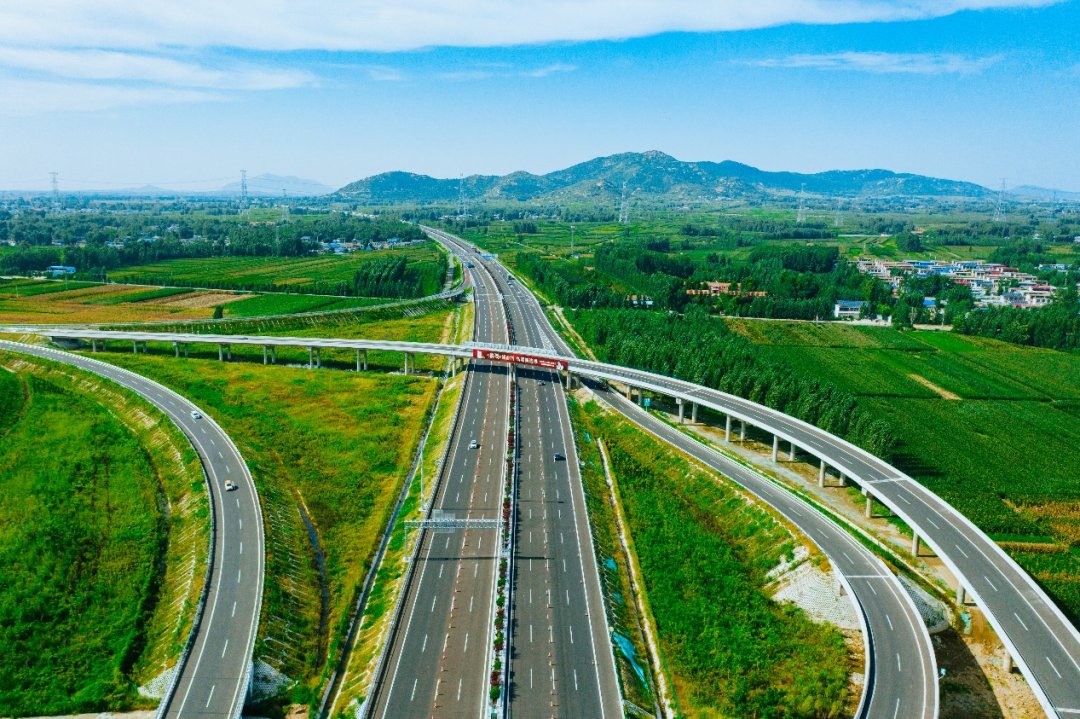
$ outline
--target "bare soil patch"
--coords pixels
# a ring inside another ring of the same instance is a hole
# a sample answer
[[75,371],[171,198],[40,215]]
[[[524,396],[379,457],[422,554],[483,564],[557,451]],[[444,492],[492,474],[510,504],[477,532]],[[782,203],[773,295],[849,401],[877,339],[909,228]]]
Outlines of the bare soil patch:
[[962,398],[955,394],[941,388],[935,385],[925,378],[913,373],[908,375],[909,377],[938,394],[943,398],[947,400],[961,400]]

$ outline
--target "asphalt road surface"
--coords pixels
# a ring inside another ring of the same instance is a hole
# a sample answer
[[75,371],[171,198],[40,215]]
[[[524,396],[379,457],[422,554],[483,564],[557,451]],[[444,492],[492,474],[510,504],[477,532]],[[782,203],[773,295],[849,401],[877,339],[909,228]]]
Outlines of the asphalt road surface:
[[[229,437],[202,409],[170,390],[135,373],[95,360],[61,351],[0,340],[0,349],[34,355],[80,368],[110,380],[146,399],[172,420],[187,436],[198,454],[209,479],[216,525],[211,582],[204,613],[191,651],[170,696],[165,698],[163,716],[174,718],[237,717],[243,706],[260,612],[264,570],[263,527],[259,502],[248,467]],[[225,492],[226,479],[238,485],[235,491]]]
[[[488,684],[498,557],[498,529],[459,529],[426,533],[403,599],[405,603],[397,626],[392,630],[385,668],[373,689],[368,715],[378,717],[462,717],[479,718],[488,704]],[[434,507],[459,519],[499,519],[501,511],[509,395],[509,366],[474,361],[470,367],[463,405],[452,438],[453,445],[438,486]],[[475,328],[478,341],[507,343],[506,320],[495,288],[475,279]],[[469,448],[474,440],[480,446]]]

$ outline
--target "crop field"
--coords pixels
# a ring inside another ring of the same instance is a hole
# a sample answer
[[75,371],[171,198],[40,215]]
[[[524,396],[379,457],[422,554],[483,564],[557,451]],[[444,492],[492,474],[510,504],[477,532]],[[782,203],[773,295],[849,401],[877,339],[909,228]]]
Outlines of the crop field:
[[795,548],[795,538],[765,510],[746,501],[733,485],[701,470],[653,438],[591,402],[582,407],[583,428],[606,443],[637,552],[667,668],[672,675],[681,712],[690,717],[763,716],[804,717],[839,716],[848,699],[849,654],[841,632],[828,625],[812,623],[798,608],[773,603],[763,590],[766,573]]
[[382,298],[344,298],[340,297],[286,294],[275,293],[257,295],[226,305],[224,309],[224,317],[231,318],[250,317],[355,308],[384,303],[390,301]]
[[[209,524],[202,478],[194,452],[177,429],[147,403],[96,377],[68,367],[3,351],[0,355],[0,565],[3,569],[0,591],[0,714],[7,716],[95,712],[153,706],[155,702],[138,696],[134,689],[174,664],[190,628],[204,573]],[[167,518],[161,511],[166,499],[173,510]]]
[[357,270],[366,263],[383,258],[404,256],[411,262],[434,264],[441,255],[436,243],[430,242],[401,249],[358,252],[347,255],[325,255],[303,258],[275,257],[238,257],[175,259],[154,264],[123,268],[110,273],[110,279],[119,282],[221,289],[306,292],[317,294],[335,294],[338,283],[351,283]]
[[[756,341],[763,350],[804,374],[831,382],[856,396],[860,406],[893,425],[899,440],[894,463],[951,503],[1004,546],[1018,562],[1039,579],[1072,617],[1080,617],[1080,467],[1074,462],[1075,448],[1080,445],[1080,356],[939,332],[901,332],[890,329],[821,324],[728,320],[734,328]],[[1038,552],[1029,551],[1030,543],[1048,541],[1052,542]],[[862,341],[869,329],[875,330],[871,346]]]
[[[326,667],[327,654],[336,648],[417,444],[422,422],[432,403],[437,380],[372,373],[312,372],[303,369],[114,353],[97,356],[148,376],[192,399],[212,415],[233,438],[252,469],[267,520],[267,578],[256,656],[303,684],[295,698],[304,702]],[[314,560],[315,551],[300,511],[308,514],[325,557],[325,572],[320,572]],[[324,588],[329,602],[321,604]]]

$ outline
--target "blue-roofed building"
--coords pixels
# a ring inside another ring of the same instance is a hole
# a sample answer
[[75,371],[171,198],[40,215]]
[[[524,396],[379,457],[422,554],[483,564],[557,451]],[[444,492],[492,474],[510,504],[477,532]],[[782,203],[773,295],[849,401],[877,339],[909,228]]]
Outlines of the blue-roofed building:
[[856,319],[860,316],[862,308],[867,304],[865,301],[858,301],[838,300],[834,307],[834,317],[837,319]]

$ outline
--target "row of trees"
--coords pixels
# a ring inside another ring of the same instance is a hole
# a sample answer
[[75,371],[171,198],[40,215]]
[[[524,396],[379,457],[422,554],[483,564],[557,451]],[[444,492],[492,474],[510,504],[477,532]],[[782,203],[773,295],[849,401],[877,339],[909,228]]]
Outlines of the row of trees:
[[357,296],[374,297],[407,298],[426,296],[438,292],[444,284],[448,268],[446,256],[440,254],[438,262],[432,264],[426,263],[408,263],[404,256],[382,258],[365,263],[356,271],[353,282],[353,291]]
[[1058,300],[1044,307],[1027,309],[1011,307],[993,307],[983,311],[972,311],[953,319],[953,331],[968,335],[975,335],[998,339],[1017,344],[1041,347],[1065,351],[1074,351],[1080,348],[1080,303],[1075,290],[1067,290]]
[[691,307],[684,315],[626,310],[578,310],[567,313],[575,328],[603,361],[642,369],[694,382],[757,402],[822,428],[886,459],[890,457],[896,445],[896,436],[890,425],[859,408],[854,397],[829,384],[797,375],[788,367],[765,356],[758,348],[698,307]]

